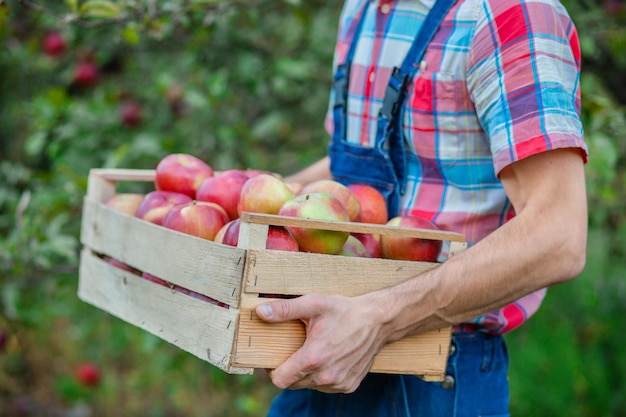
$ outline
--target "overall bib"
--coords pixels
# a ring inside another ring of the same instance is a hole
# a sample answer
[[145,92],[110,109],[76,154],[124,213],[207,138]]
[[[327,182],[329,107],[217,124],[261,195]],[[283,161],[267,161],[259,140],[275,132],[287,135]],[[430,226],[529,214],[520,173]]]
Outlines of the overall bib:
[[378,189],[386,199],[390,218],[400,215],[400,197],[405,193],[407,178],[407,165],[410,157],[417,164],[415,156],[406,149],[402,126],[403,107],[406,91],[412,80],[430,42],[444,18],[456,0],[438,0],[429,13],[400,67],[395,67],[389,81],[378,118],[376,139],[373,147],[366,147],[347,142],[347,103],[350,69],[370,1],[366,1],[359,23],[344,63],[339,65],[334,75],[333,87],[335,98],[333,112],[334,130],[329,147],[330,168],[333,179],[346,185],[354,183],[368,184]]

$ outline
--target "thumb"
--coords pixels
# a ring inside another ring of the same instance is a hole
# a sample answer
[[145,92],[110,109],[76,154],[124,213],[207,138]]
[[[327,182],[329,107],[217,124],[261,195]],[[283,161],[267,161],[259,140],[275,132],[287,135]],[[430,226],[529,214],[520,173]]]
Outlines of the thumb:
[[310,317],[318,310],[314,308],[315,301],[315,297],[307,296],[296,297],[298,298],[279,300],[261,304],[256,307],[256,314],[262,319],[269,322],[280,322],[292,320],[305,319]]

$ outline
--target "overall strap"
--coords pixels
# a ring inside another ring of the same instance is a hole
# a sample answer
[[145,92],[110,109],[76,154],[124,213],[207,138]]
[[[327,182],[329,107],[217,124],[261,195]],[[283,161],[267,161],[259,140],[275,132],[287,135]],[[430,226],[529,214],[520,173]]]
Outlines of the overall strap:
[[334,136],[340,135],[342,139],[346,138],[347,133],[346,114],[346,107],[348,91],[349,77],[350,68],[355,54],[356,48],[364,22],[369,5],[370,0],[365,0],[352,40],[345,61],[339,65],[334,75],[333,83],[333,87],[335,99],[334,108]]
[[401,66],[393,69],[386,91],[381,109],[380,114],[391,122],[399,115],[400,108],[402,107],[407,85],[411,82],[430,42],[439,28],[443,20],[456,1],[457,0],[437,0],[428,14],[419,31]]

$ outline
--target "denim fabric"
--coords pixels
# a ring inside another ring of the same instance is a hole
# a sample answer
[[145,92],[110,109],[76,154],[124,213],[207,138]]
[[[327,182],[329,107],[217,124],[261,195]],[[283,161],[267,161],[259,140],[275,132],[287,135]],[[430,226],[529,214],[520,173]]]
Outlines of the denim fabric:
[[451,353],[447,367],[447,382],[426,382],[414,376],[405,375],[369,374],[353,394],[326,394],[311,390],[284,390],[275,398],[267,417],[338,417],[444,417],[509,416],[508,357],[504,337],[497,335],[492,335],[479,331],[458,333],[453,336]]

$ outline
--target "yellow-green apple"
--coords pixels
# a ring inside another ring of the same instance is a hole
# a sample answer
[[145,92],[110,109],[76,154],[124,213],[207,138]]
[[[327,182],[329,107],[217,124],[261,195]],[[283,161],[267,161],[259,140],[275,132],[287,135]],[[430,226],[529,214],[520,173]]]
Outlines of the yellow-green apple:
[[220,205],[225,209],[231,220],[239,216],[237,208],[241,194],[242,189],[244,184],[249,178],[243,171],[235,169],[230,169],[216,174],[216,175],[206,178],[200,185],[196,191],[196,200],[203,201],[213,202]]
[[[295,238],[289,230],[281,226],[270,225],[266,242],[266,249],[271,250],[294,251],[299,251],[299,247]],[[238,242],[241,220],[238,218],[228,223],[221,243],[233,246],[237,246]]]
[[380,236],[371,234],[359,233],[352,233],[352,235],[360,241],[366,248],[370,254],[374,258],[381,258],[382,256],[381,248],[380,243]]
[[388,221],[388,210],[386,200],[382,193],[374,187],[366,184],[350,184],[347,187],[358,200],[361,207],[361,222],[365,223],[384,224]]
[[142,219],[158,225],[162,225],[163,220],[172,207],[179,204],[185,204],[191,202],[192,198],[187,195],[175,192],[165,191],[152,191],[145,195],[142,201],[136,211],[135,216]]
[[[396,235],[381,235],[380,240],[381,249],[383,258],[398,260],[402,260],[432,262],[436,261],[441,250],[442,245],[442,241],[428,239],[404,237]],[[437,226],[431,222],[420,217],[404,215],[406,216],[397,216],[389,220],[386,224],[390,226],[419,229],[438,230]]]
[[180,153],[170,154],[161,159],[157,165],[155,175],[155,186],[156,190],[178,192],[189,196],[195,199],[196,190],[205,179],[214,175],[213,168],[200,159],[192,155]]
[[135,216],[138,208],[143,200],[145,196],[144,194],[134,193],[121,193],[115,195],[109,199],[107,201],[105,204],[113,209],[131,216]]
[[215,203],[192,200],[190,203],[176,205],[171,208],[163,220],[163,226],[167,228],[198,237],[210,240],[213,240],[218,232],[229,220],[228,216],[224,209]]
[[283,180],[270,174],[261,173],[248,179],[242,187],[238,206],[238,214],[245,212],[249,212],[269,214],[277,214],[280,208],[288,201],[296,197]]
[[333,180],[323,179],[325,180],[318,180],[305,185],[301,191],[300,195],[317,192],[327,193],[338,199],[344,206],[348,212],[350,221],[357,222],[361,220],[361,209],[359,201],[345,185]]
[[345,256],[360,257],[371,258],[372,256],[363,243],[353,235],[349,235],[339,254]]
[[[335,221],[349,221],[349,215],[347,210],[339,200],[328,193],[312,192],[313,193],[302,194],[285,203],[278,212],[279,215],[286,216],[320,220]],[[289,226],[288,227],[298,243],[300,251],[325,254],[336,254],[340,252],[350,233],[341,231],[332,231],[312,228]]]

